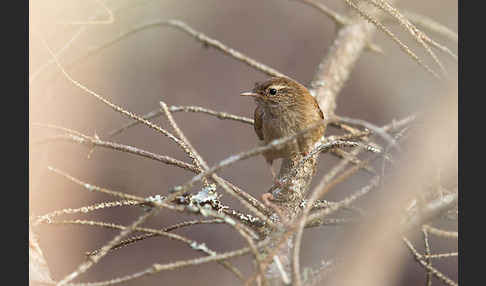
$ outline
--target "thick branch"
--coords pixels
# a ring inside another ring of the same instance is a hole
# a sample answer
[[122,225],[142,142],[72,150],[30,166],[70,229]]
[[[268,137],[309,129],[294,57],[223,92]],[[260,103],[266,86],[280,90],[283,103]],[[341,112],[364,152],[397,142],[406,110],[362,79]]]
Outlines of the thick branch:
[[332,116],[336,108],[336,99],[344,84],[347,80],[357,60],[360,56],[369,41],[376,30],[375,26],[363,19],[354,16],[349,25],[344,26],[339,30],[336,38],[331,46],[328,54],[321,61],[311,83],[313,93],[325,115]]
[[[327,119],[333,118],[336,107],[336,99],[344,84],[348,79],[358,59],[370,41],[376,29],[374,25],[356,15],[349,17],[350,21],[349,24],[345,25],[338,31],[337,36],[327,54],[321,61],[311,83],[311,92],[317,100],[320,107]],[[288,193],[292,194],[291,198],[284,196],[288,200],[280,205],[291,220],[298,217],[300,210],[298,204],[303,199],[313,177],[318,158],[314,156],[311,160],[307,160],[304,164],[298,164],[299,159],[284,159],[280,170],[279,177],[285,177],[292,173],[297,174],[292,177],[291,184],[286,192],[277,188],[272,194],[276,197],[282,197],[282,194]],[[288,247],[283,248],[277,255],[287,259],[280,259],[288,263],[284,266],[290,273],[291,249],[292,243],[288,243]],[[301,277],[293,277],[292,280],[296,285],[300,285]],[[277,272],[275,263],[270,268],[270,275]]]

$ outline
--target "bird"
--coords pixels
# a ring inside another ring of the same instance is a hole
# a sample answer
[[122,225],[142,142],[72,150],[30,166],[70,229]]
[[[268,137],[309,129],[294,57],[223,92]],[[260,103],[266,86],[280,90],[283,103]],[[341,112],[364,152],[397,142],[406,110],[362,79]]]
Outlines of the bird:
[[[259,140],[261,145],[267,144],[273,140],[295,134],[325,119],[324,115],[318,104],[317,100],[312,96],[306,87],[296,81],[289,78],[280,76],[281,77],[272,77],[261,83],[257,82],[251,91],[240,93],[240,96],[246,96],[253,97],[257,106],[254,112],[254,130]],[[323,123],[317,127],[291,141],[280,148],[273,149],[266,151],[262,154],[270,168],[274,181],[278,182],[276,173],[273,169],[273,160],[281,158],[289,158],[294,156],[305,155],[311,151],[317,141],[321,139],[324,134],[326,128]]]

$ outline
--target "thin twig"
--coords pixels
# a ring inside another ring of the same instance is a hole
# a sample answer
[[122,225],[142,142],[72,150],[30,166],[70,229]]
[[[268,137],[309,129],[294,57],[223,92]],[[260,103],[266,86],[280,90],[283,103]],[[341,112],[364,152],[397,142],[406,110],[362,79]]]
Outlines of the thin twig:
[[[196,220],[179,223],[173,225],[162,229],[160,231],[156,230],[150,230],[146,228],[137,228],[137,231],[142,231],[147,233],[142,235],[132,237],[124,240],[115,245],[111,250],[115,250],[132,244],[152,237],[160,236],[164,236],[168,232],[178,229],[190,226],[202,224],[215,224],[224,223],[224,220],[220,219],[212,219],[208,220]],[[96,254],[101,250],[97,249],[86,253],[87,256],[91,256]],[[69,221],[53,222],[56,223],[80,223],[77,219],[76,221]],[[189,244],[189,245],[193,242],[189,240],[180,240]],[[169,236],[168,237],[178,240],[176,236]],[[112,228],[114,224],[110,224],[109,228]],[[99,226],[106,227],[100,224]],[[94,223],[89,225],[95,225]]]
[[157,214],[160,209],[154,207],[151,211],[147,212],[142,215],[129,226],[125,228],[115,237],[101,248],[100,252],[95,256],[91,256],[90,259],[80,264],[75,271],[72,272],[59,282],[58,281],[57,286],[64,285],[71,281],[81,274],[88,270],[91,266],[97,263],[100,259],[106,255],[111,248],[126,236],[133,232],[140,225],[144,222],[150,217]]
[[178,29],[185,32],[199,41],[209,46],[213,47],[222,52],[256,69],[265,73],[270,76],[287,77],[287,76],[274,69],[267,66],[233,49],[228,47],[217,40],[211,38],[207,36],[202,33],[195,30],[189,26],[185,23],[179,20],[169,20],[165,21],[162,21],[152,23],[156,25],[162,23]]
[[183,211],[185,207],[164,203],[166,202],[149,201],[145,198],[134,195],[122,193],[104,188],[84,182],[72,176],[65,172],[55,168],[49,166],[48,169],[53,172],[64,177],[69,180],[83,187],[89,191],[95,191],[107,194],[113,196],[121,198],[125,200],[132,200],[137,201],[143,203],[149,203],[159,208],[164,207],[172,210]]
[[432,226],[428,225],[423,225],[423,226],[430,234],[434,234],[434,235],[446,238],[449,238],[458,239],[458,232],[456,231],[448,231],[436,228]]
[[358,12],[362,17],[366,19],[372,23],[386,34],[396,43],[397,43],[401,50],[402,50],[407,54],[428,72],[438,79],[442,78],[420,59],[412,50],[399,39],[385,26],[381,23],[374,17],[370,14],[365,13],[357,4],[353,2],[355,0],[344,0],[347,4]]
[[[428,233],[426,229],[422,227],[422,233],[423,233],[425,249],[426,253],[425,258],[425,262],[430,266],[432,266],[432,263],[430,258],[431,250],[428,237]],[[432,284],[432,277],[433,275],[430,270],[427,270],[426,273],[426,286],[431,286]]]
[[162,27],[166,26],[174,28],[189,35],[206,46],[210,46],[235,59],[244,63],[253,68],[270,76],[285,76],[285,75],[274,69],[240,52],[225,45],[219,41],[208,36],[194,29],[182,21],[173,19],[168,20],[157,20],[137,26],[129,30],[118,35],[116,38],[112,39],[97,47],[92,49],[85,57],[79,59],[77,62],[83,62],[88,57],[92,56],[130,36],[135,34],[141,31],[157,27]]
[[60,63],[42,36],[38,35],[51,56],[54,59],[56,64],[66,78],[72,83],[79,88],[103,103],[111,108],[116,111],[132,119],[139,121],[150,128],[153,129],[167,137],[179,145],[183,144],[180,140],[170,133],[153,123],[148,121],[133,113],[128,111],[117,105],[111,102],[103,97],[82,84],[74,79],[70,75],[64,68]]
[[[336,202],[324,200],[317,200],[314,204],[312,208],[312,211],[328,208],[333,205],[338,203],[340,202]],[[366,215],[366,212],[362,209],[357,207],[351,206],[344,206],[343,209],[354,213],[362,217]],[[305,200],[303,203],[304,208],[307,203]]]
[[[203,173],[203,171],[208,171],[208,166],[207,164],[180,129],[169,111],[168,107],[165,103],[161,101],[160,104],[165,114],[174,130],[184,144],[183,148],[189,155],[189,156],[194,158],[194,162],[201,168],[199,173]],[[214,174],[210,174],[210,178],[216,182],[227,192],[231,195],[236,198],[245,206],[252,211],[259,217],[265,220],[266,216],[262,213],[245,199],[247,197],[251,197],[251,195],[247,194],[244,196],[239,195],[231,188],[225,183],[225,181],[218,177]],[[169,196],[168,199],[170,202],[174,196]],[[206,177],[202,177],[203,182]],[[240,189],[240,193],[244,192]]]
[[[222,112],[216,111],[202,107],[198,106],[170,106],[169,111],[173,113],[176,112],[184,112],[203,113],[214,116],[220,119],[232,120],[244,123],[253,125],[253,119],[241,116],[234,115],[226,112]],[[137,121],[133,121],[117,129],[111,131],[107,134],[109,138],[110,137],[114,136],[140,123]],[[164,113],[161,109],[157,109],[146,114],[141,117],[148,120],[158,117]]]
[[[80,27],[78,31],[72,36],[70,40],[65,43],[63,47],[56,52],[55,55],[59,59],[62,55],[75,41],[86,29],[86,27]],[[55,62],[53,58],[50,58],[49,60],[32,72],[29,76],[29,85],[31,86],[40,74],[53,63]]]
[[[89,29],[92,25],[82,25],[66,43],[56,54],[57,59],[69,48],[80,35]],[[38,68],[33,72],[29,76],[29,85],[32,85],[41,73],[52,64],[56,62],[51,57],[47,62]],[[112,9],[111,13],[116,14],[124,10],[132,9],[136,6],[144,5],[153,1],[151,0],[131,2],[127,5]],[[84,62],[91,55],[96,54],[96,49],[90,51],[85,55],[71,63],[66,66],[69,68],[74,66],[78,63]],[[94,21],[98,18],[105,15],[104,11],[98,10],[94,15],[88,18],[88,21]],[[59,30],[56,31],[59,32]]]
[[[293,275],[293,282],[297,285],[301,285],[300,265],[299,261],[300,255],[300,250],[303,232],[306,224],[310,224],[315,223],[315,219],[321,219],[325,216],[330,214],[338,210],[344,206],[348,206],[349,205],[358,198],[362,196],[378,185],[379,177],[377,176],[372,179],[370,184],[360,190],[354,194],[348,197],[341,202],[333,205],[310,216],[309,214],[312,208],[312,204],[323,194],[325,193],[335,185],[351,175],[352,173],[357,171],[362,166],[357,165],[344,172],[334,180],[327,184],[325,188],[321,189],[316,189],[312,194],[307,206],[303,210],[302,214],[295,224],[297,226],[292,257]],[[365,164],[369,161],[364,161],[363,164]]]
[[[274,256],[278,253],[280,248],[294,233],[297,229],[300,223],[305,217],[300,216],[295,223],[289,224],[288,228],[284,233],[277,236],[276,240],[273,244],[273,248],[267,253],[265,259],[261,262],[265,270],[268,267]],[[324,211],[324,215],[330,214],[338,210],[343,207],[349,206],[353,201],[365,194],[372,188],[379,183],[377,177],[372,180],[371,185],[365,187],[353,195],[345,199],[341,202],[337,203]],[[245,285],[249,285],[256,279],[256,275],[252,275],[245,283]],[[293,276],[293,280],[295,284],[295,279]],[[312,221],[310,220],[307,222],[312,223]]]
[[[315,189],[307,203],[309,204],[305,207],[299,220],[295,221],[296,231],[292,264],[294,276],[294,283],[299,284],[301,279],[298,259],[300,250],[300,242],[305,224],[310,222],[328,213],[324,213],[332,210],[332,208],[313,214],[310,219],[307,217],[314,202],[321,197],[336,184],[343,180],[361,168],[361,167],[366,165],[367,161],[362,161],[361,164],[357,165],[345,172],[335,180],[333,179],[339,172],[343,170],[349,161],[349,158],[342,161],[327,174],[321,181]],[[363,150],[362,145],[351,153],[356,155]],[[396,126],[396,122],[394,120],[385,130]],[[377,185],[379,177],[375,177],[374,179]],[[365,187],[363,192],[366,193],[370,190]],[[291,174],[294,171],[290,170]],[[321,221],[317,221],[318,224]],[[371,157],[368,161],[372,159]]]
[[322,3],[314,0],[296,0],[294,1],[300,2],[309,6],[315,8],[327,16],[332,20],[339,26],[343,26],[351,23],[349,19],[326,6]]
[[269,150],[277,148],[298,137],[302,136],[318,127],[322,124],[326,124],[331,120],[322,120],[295,134],[290,136],[288,136],[273,140],[267,144],[256,148],[233,155],[221,161],[212,167],[205,171],[195,176],[190,180],[182,185],[177,186],[172,189],[169,198],[174,197],[186,191],[191,187],[197,182],[203,178],[211,175],[223,168],[231,165],[239,161],[253,157]]
[[387,13],[397,20],[404,29],[411,34],[414,39],[422,46],[431,57],[434,61],[439,67],[445,76],[447,76],[447,72],[445,68],[441,62],[436,55],[428,45],[427,43],[432,43],[436,46],[441,46],[431,39],[421,31],[418,29],[405,17],[394,7],[389,3],[383,0],[367,0],[370,2],[376,7]]
[[[217,253],[209,248],[203,243],[198,243],[198,242],[173,233],[167,233],[170,231],[179,228],[192,225],[204,223],[220,223],[225,221],[217,219],[219,220],[194,221],[177,224],[173,226],[159,230],[147,228],[137,227],[133,230],[144,232],[149,234],[143,236],[139,236],[127,240],[123,240],[113,245],[108,251],[114,250],[131,243],[142,240],[149,237],[158,236],[163,236],[178,241],[182,242],[194,249],[202,252],[208,255],[216,255]],[[110,229],[125,230],[127,227],[120,225],[95,221],[83,220],[65,220],[63,221],[59,221],[49,222],[52,224],[76,224],[93,226],[97,226]],[[243,278],[242,273],[228,262],[224,261],[217,261],[230,271],[233,272],[241,281]],[[87,253],[87,257],[93,257],[100,254],[103,248],[101,248]]]
[[318,218],[306,223],[305,228],[311,228],[325,226],[340,226],[359,223],[361,221],[358,217],[358,219],[354,218]]
[[88,213],[96,210],[124,206],[135,206],[140,204],[139,201],[133,200],[125,200],[123,201],[119,201],[103,202],[88,206],[86,206],[75,209],[68,208],[51,212],[41,216],[38,216],[32,225],[35,226],[42,223],[49,223],[54,217],[66,214]]
[[[138,272],[118,278],[106,281],[89,283],[90,286],[100,286],[111,285],[129,281],[135,279],[139,278],[143,276],[154,274],[166,270],[172,270],[185,267],[192,266],[200,265],[205,263],[214,262],[222,260],[226,260],[230,258],[242,256],[249,253],[251,251],[249,247],[245,247],[237,250],[225,252],[225,253],[214,255],[213,256],[199,257],[194,259],[184,260],[174,262],[165,264],[154,264],[150,267]],[[265,246],[269,241],[264,241],[257,244],[256,247],[259,248]],[[84,284],[74,284],[71,286],[80,286]]]
[[406,17],[411,21],[417,25],[419,25],[433,32],[443,36],[457,43],[458,41],[458,34],[450,29],[439,23],[423,15],[408,11],[402,11],[402,14]]
[[[333,21],[334,21],[337,26],[340,27],[351,24],[351,19],[348,18],[334,11],[320,2],[319,2],[315,0],[296,0],[294,1],[300,2],[316,9],[322,13],[327,16]],[[371,51],[381,54],[383,54],[383,50],[377,45],[370,42],[366,44],[366,48]]]
[[[265,215],[265,218],[271,215],[271,213],[268,208],[264,205],[258,200],[247,192],[244,191],[240,188],[232,184],[232,183],[221,178],[224,182],[227,185],[231,188],[236,195],[243,197],[246,201],[260,212]],[[216,175],[215,175],[218,179],[220,177]],[[258,212],[255,212],[256,216]]]
[[[46,48],[55,60],[58,67],[62,72],[65,76],[67,78],[74,84],[94,97],[112,108],[116,111],[128,116],[131,118],[141,122],[153,129],[161,133],[169,138],[181,146],[185,145],[185,143],[170,133],[156,125],[144,119],[139,116],[127,111],[120,107],[112,103],[96,93],[86,87],[77,81],[72,78],[62,66],[57,59],[43,38],[41,36],[41,39]],[[175,197],[176,196],[172,196],[169,201]],[[224,184],[221,180],[218,181]]]
[[[337,148],[329,150],[332,151],[329,153],[341,159],[343,159],[347,158],[351,161],[348,161],[354,165],[360,164],[361,162],[362,161],[355,156],[351,155],[351,153],[338,148]],[[363,170],[372,175],[376,175],[376,172],[373,167],[367,165],[363,167]]]
[[[208,165],[193,146],[178,126],[173,117],[166,104],[161,101],[160,104],[170,124],[180,139],[181,139],[185,146],[182,146],[190,156],[192,158],[194,158],[194,163],[200,167],[200,171],[208,171]],[[242,226],[237,223],[229,225],[234,227],[247,242],[254,255],[262,280],[266,282],[263,270],[261,266],[258,250],[253,242],[253,238],[248,235],[247,232],[242,229]],[[256,213],[258,213],[258,211],[242,197],[235,194],[233,190],[228,187],[225,182],[217,178],[214,174],[210,177],[215,181],[224,189],[238,199],[246,206],[251,209]]]
[[444,283],[450,286],[458,286],[458,284],[457,283],[453,281],[435,268],[431,266],[425,262],[422,255],[418,253],[416,249],[414,248],[412,244],[407,238],[403,237],[402,239],[409,249],[413,255],[416,261],[421,265],[427,270]]
[[[171,126],[177,135],[180,140],[179,140],[178,144],[191,159],[198,169],[198,173],[199,173],[208,168],[207,164],[190,142],[185,136],[176,123],[169,110],[167,106],[164,102],[160,101],[160,104],[165,113],[166,116]],[[204,183],[207,185],[207,182]]]
[[87,145],[89,147],[101,147],[113,150],[132,154],[154,160],[163,163],[170,165],[179,167],[197,174],[198,170],[196,166],[176,159],[171,157],[157,154],[138,148],[133,146],[120,144],[118,143],[100,140],[99,138],[91,137],[84,135],[81,137],[77,135],[72,135],[69,134],[65,135],[61,135],[45,138],[40,141],[34,143],[46,143],[58,140],[78,143],[79,144]]
[[[90,147],[96,146],[108,148],[119,151],[130,153],[151,159],[165,163],[170,165],[174,165],[188,170],[197,174],[198,172],[198,168],[191,164],[186,163],[170,157],[156,154],[143,150],[137,148],[132,146],[124,145],[112,142],[103,141],[98,138],[85,135],[76,131],[60,127],[48,125],[44,125],[47,127],[59,129],[68,132],[72,132],[78,136],[70,135],[63,135],[51,137],[44,139],[39,143],[49,142],[55,140],[65,140],[82,144],[86,144]],[[269,212],[263,204],[246,192],[234,185],[223,179],[218,177],[223,182],[233,191],[230,192],[236,194],[239,198],[242,197],[246,202],[253,207],[246,206],[263,220],[269,222],[266,219]]]
[[91,138],[91,137],[81,133],[77,131],[66,127],[59,126],[52,124],[48,124],[35,122],[31,124],[34,126],[41,127],[57,130],[62,131],[63,131],[69,134],[76,135],[85,139],[87,139]]
[[[277,187],[280,187],[297,175],[300,167],[306,162],[312,158],[317,154],[321,152],[326,152],[334,149],[340,147],[349,146],[358,147],[361,149],[365,149],[371,152],[376,153],[380,153],[380,150],[374,147],[357,142],[343,141],[340,140],[341,137],[331,136],[327,138],[328,142],[317,144],[312,151],[311,151],[305,156],[285,175],[280,177],[279,180],[280,183],[276,184],[270,188],[269,192],[273,190]],[[350,154],[349,156],[343,157],[347,161],[356,163],[354,165],[360,165],[363,169],[368,165],[357,159],[356,159],[355,155]]]
[[[261,264],[265,270],[274,259],[272,258],[277,255],[282,244],[286,242],[291,236],[294,230],[291,225],[290,227],[289,225],[289,229],[284,233],[276,237],[276,241],[273,244],[273,248],[269,251],[267,252],[265,257],[262,261]],[[257,277],[256,273],[250,277],[246,280],[244,286],[251,285],[251,284]]]
[[[272,249],[266,254],[266,258],[262,262],[263,267],[266,269],[274,256],[278,253],[281,246],[292,236],[299,226],[300,222],[306,217],[300,216],[295,223],[289,224],[288,228],[284,233],[277,236]],[[373,188],[378,185],[378,176],[371,180],[371,184],[365,187],[358,191],[354,194],[326,209],[322,211],[322,215],[328,215],[344,207],[348,206],[358,198],[366,194]],[[252,275],[245,283],[245,285],[249,285],[253,281],[256,279],[256,275]],[[311,217],[311,219],[306,220],[306,224],[313,222]],[[292,278],[295,284],[295,277]]]
[[315,212],[309,215],[306,220],[306,224],[311,224],[315,223],[315,220],[319,219],[319,220],[337,211],[337,210],[345,208],[355,201],[359,198],[365,195],[378,186],[380,177],[376,176],[371,179],[369,184],[363,187],[349,196],[340,201],[333,204],[329,207],[325,209]]
[[410,210],[405,218],[402,222],[403,227],[405,232],[421,225],[441,215],[453,207],[457,204],[458,196],[457,189],[452,193],[448,194],[438,198],[428,203],[419,211],[413,210],[415,209]]
[[74,25],[106,25],[113,24],[115,20],[114,14],[112,10],[104,3],[100,0],[96,0],[100,6],[102,6],[108,15],[108,19],[100,20],[95,20],[89,19],[86,21],[77,21],[63,22],[59,24]]
[[291,282],[291,281],[282,264],[280,261],[279,257],[275,255],[273,258],[274,263],[276,263],[277,267],[279,270],[280,274],[282,278],[282,280],[285,285],[289,285]]
[[435,258],[443,258],[456,257],[458,256],[458,252],[451,252],[449,253],[433,254],[429,254],[422,256],[426,259]]
[[337,116],[337,120],[351,124],[358,125],[362,126],[371,130],[378,135],[387,141],[390,145],[394,147],[398,150],[400,150],[400,149],[395,139],[391,136],[382,128],[366,121],[364,120],[351,118],[342,116]]

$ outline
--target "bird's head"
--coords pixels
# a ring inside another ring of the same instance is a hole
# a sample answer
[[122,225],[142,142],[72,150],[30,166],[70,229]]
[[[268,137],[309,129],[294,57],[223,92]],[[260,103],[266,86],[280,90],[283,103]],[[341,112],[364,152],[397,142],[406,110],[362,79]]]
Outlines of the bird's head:
[[294,105],[300,99],[305,97],[309,92],[304,86],[289,78],[283,77],[273,77],[261,83],[256,83],[252,91],[248,92],[244,92],[239,95],[244,96],[249,96],[254,97],[257,104],[270,105],[279,105],[283,106]]

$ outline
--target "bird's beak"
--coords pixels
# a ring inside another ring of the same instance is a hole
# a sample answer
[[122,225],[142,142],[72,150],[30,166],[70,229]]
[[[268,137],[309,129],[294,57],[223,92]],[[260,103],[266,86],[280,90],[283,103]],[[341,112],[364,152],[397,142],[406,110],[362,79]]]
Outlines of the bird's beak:
[[260,97],[260,95],[254,92],[244,92],[239,94],[241,95],[239,96],[249,96],[256,97]]

